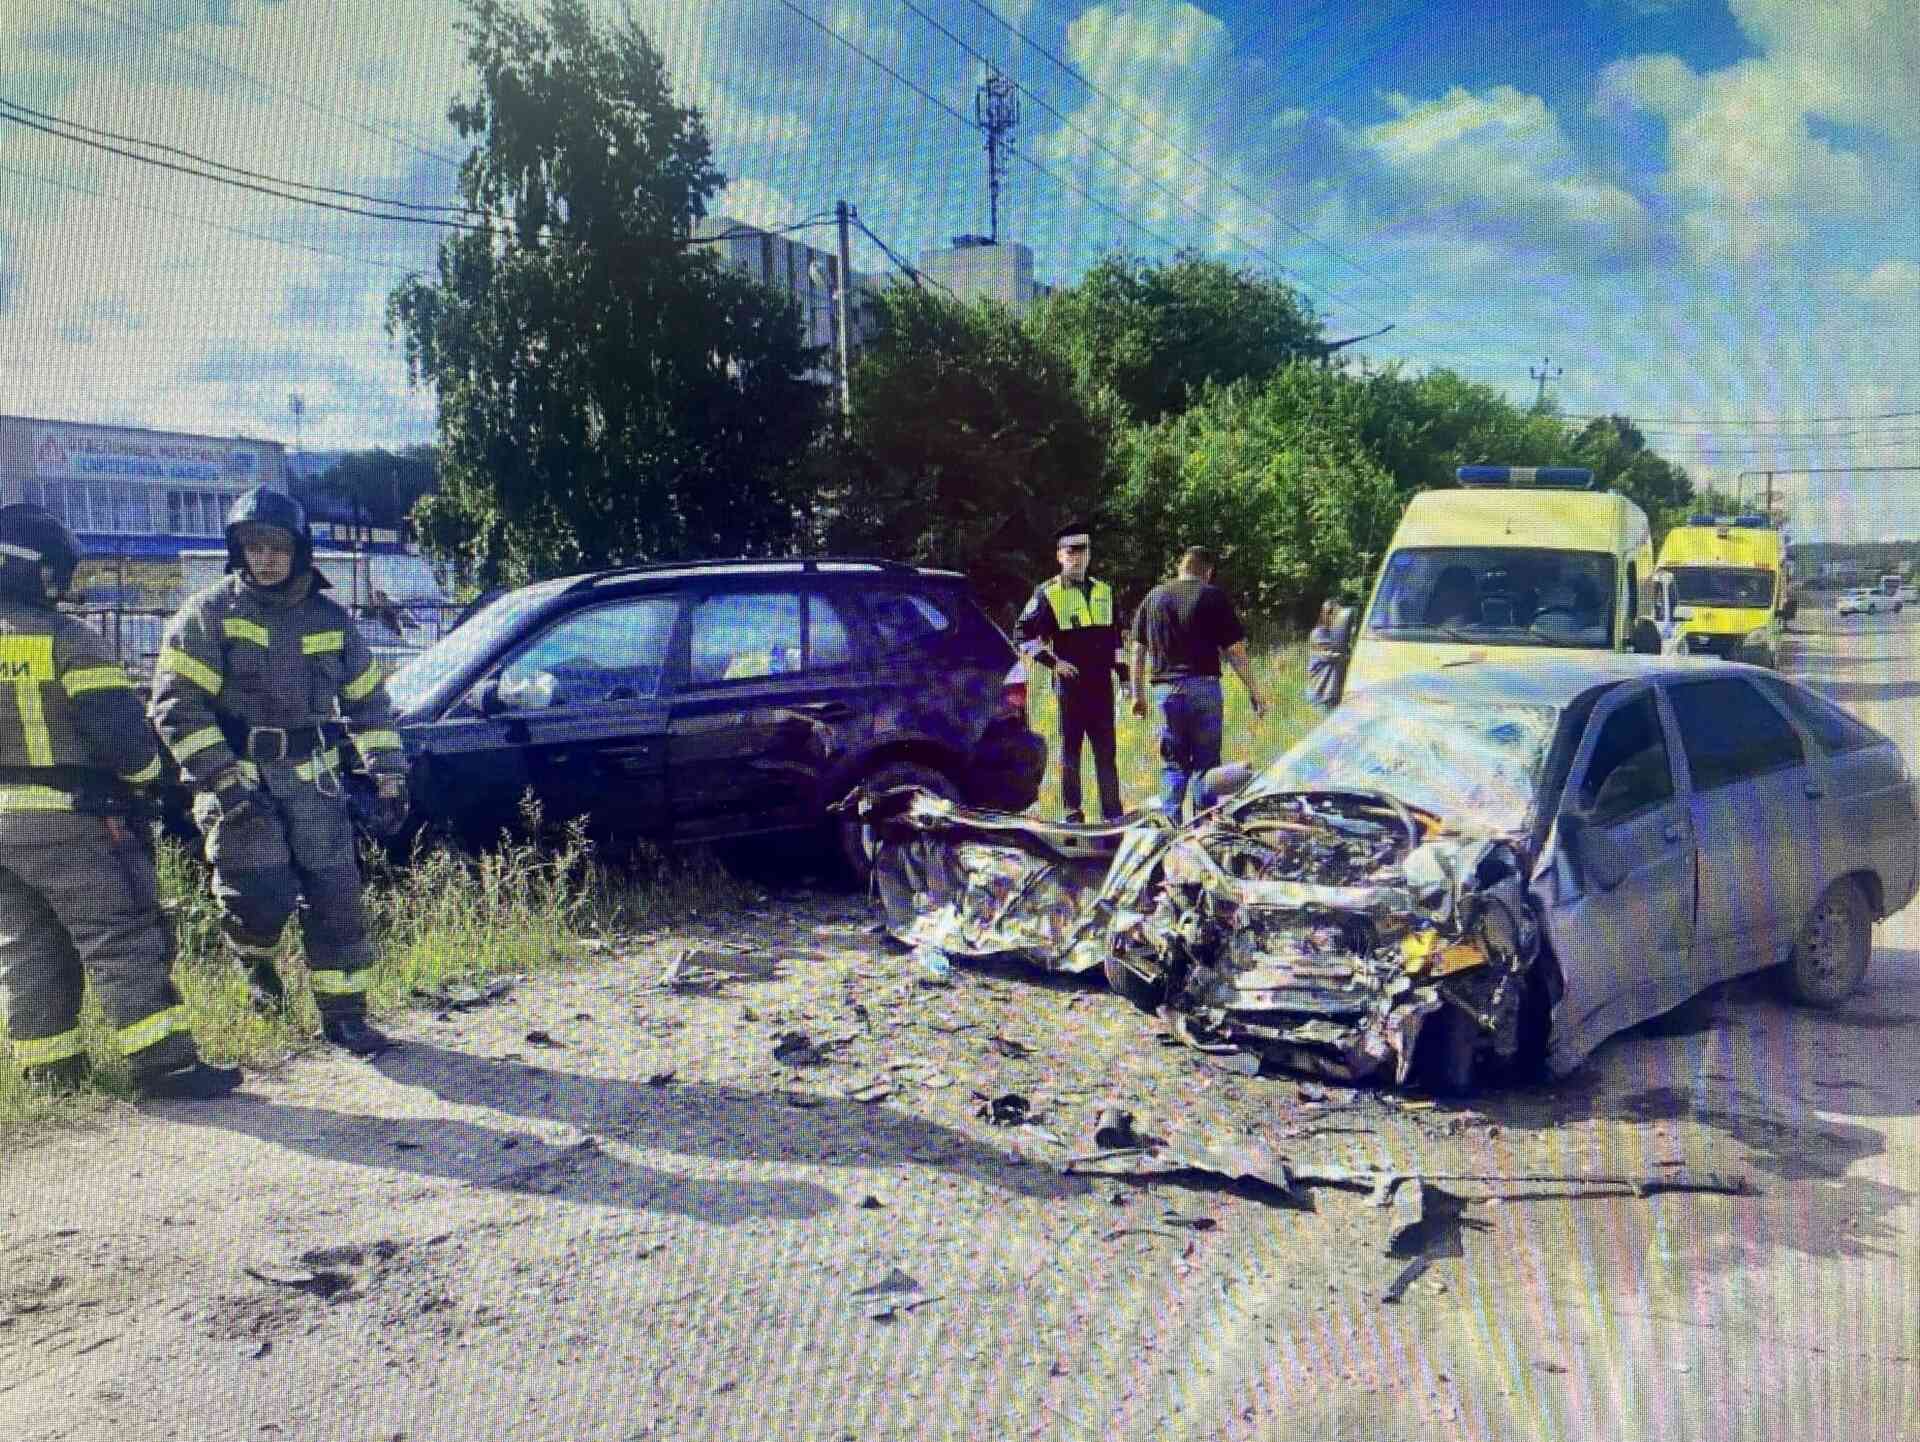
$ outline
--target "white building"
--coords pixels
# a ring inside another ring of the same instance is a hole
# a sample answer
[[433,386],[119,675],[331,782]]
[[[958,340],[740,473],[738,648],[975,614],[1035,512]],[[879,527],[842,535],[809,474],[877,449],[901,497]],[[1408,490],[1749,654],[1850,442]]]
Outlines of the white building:
[[[821,379],[829,379],[838,323],[835,302],[840,262],[836,252],[818,249],[792,237],[774,234],[728,216],[709,216],[696,226],[695,237],[719,237],[706,242],[721,256],[723,263],[767,286],[790,293],[800,306],[806,344],[829,348],[829,366]],[[852,318],[852,346],[857,351],[867,326],[863,297],[875,282],[855,271],[849,301]]]
[[986,299],[996,301],[1023,312],[1052,292],[1052,287],[1035,281],[1033,251],[1025,245],[1015,242],[995,243],[980,235],[955,236],[950,249],[922,252],[917,262],[919,270],[963,300]]
[[65,521],[92,555],[173,557],[183,548],[222,535],[227,509],[240,494],[259,483],[287,490],[286,457],[278,442],[234,437],[228,438],[0,415],[0,501],[41,503]]

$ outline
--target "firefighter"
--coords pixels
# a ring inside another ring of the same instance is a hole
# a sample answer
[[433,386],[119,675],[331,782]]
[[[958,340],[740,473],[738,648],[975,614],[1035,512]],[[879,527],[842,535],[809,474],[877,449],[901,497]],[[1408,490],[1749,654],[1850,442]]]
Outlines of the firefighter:
[[345,608],[324,594],[331,584],[313,565],[311,531],[298,501],[262,485],[235,501],[226,526],[227,578],[191,596],[167,626],[156,666],[151,714],[154,724],[197,790],[193,813],[205,837],[226,942],[248,977],[255,1006],[268,1011],[284,1002],[284,985],[272,958],[297,902],[311,982],[327,1040],[357,1055],[374,1056],[393,1043],[366,1020],[366,992],[374,959],[363,906],[351,819],[342,783],[342,744],[349,740],[377,790],[368,830],[390,836],[403,824],[409,808],[405,762],[378,664]]
[[1016,621],[1016,639],[1037,663],[1052,669],[1059,712],[1062,802],[1068,822],[1083,822],[1081,759],[1083,742],[1092,749],[1102,820],[1116,820],[1123,814],[1117,766],[1113,679],[1117,676],[1124,689],[1128,680],[1110,585],[1088,576],[1091,540],[1088,527],[1077,524],[1065,527],[1055,536],[1059,573],[1039,585]]
[[90,1067],[79,1028],[84,978],[90,978],[141,1095],[207,1101],[233,1092],[242,1073],[201,1062],[170,974],[173,939],[160,905],[150,832],[136,788],[150,787],[162,775],[159,751],[131,681],[94,630],[54,609],[82,558],[76,539],[58,519],[37,505],[0,506],[0,685],[12,695],[0,701],[0,998],[14,1055],[34,1088],[51,1093],[74,1091],[86,1081]]

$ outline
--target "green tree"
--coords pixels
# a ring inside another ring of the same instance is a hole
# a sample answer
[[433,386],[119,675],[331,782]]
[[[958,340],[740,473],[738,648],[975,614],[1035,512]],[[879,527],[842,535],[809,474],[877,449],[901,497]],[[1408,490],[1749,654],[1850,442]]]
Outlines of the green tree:
[[1013,607],[1052,564],[1054,530],[1095,510],[1104,494],[1108,425],[1084,400],[1065,361],[1036,341],[1008,308],[985,302],[964,304],[928,291],[898,286],[877,297],[873,333],[865,343],[852,375],[854,406],[848,441],[831,452],[827,546],[966,570],[983,598],[1003,608]]
[[437,483],[437,458],[431,446],[415,446],[396,452],[380,448],[349,453],[322,474],[293,486],[296,497],[306,502],[327,501],[346,504],[364,525],[396,529],[417,501],[433,492]]
[[1245,379],[1262,380],[1299,358],[1319,356],[1323,328],[1307,303],[1284,283],[1187,252],[1168,263],[1151,265],[1135,257],[1112,255],[1097,262],[1078,283],[1046,299],[1029,321],[1035,336],[1067,358],[1088,390],[1112,394],[1124,419],[1150,425],[1195,403],[1208,384],[1226,384]]
[[1119,559],[1124,580],[1136,588],[1164,576],[1185,545],[1206,545],[1222,557],[1220,575],[1254,617],[1302,621],[1326,595],[1358,598],[1403,509],[1399,488],[1347,422],[1301,410],[1287,377],[1276,377],[1263,386],[1247,383],[1211,391],[1182,415],[1127,433],[1117,465],[1124,478],[1117,506],[1126,547]]
[[683,241],[722,183],[699,112],[676,104],[662,57],[631,18],[602,29],[583,0],[546,0],[535,20],[496,0],[468,0],[463,30],[478,88],[451,105],[450,120],[474,144],[459,173],[463,202],[486,222],[441,242],[436,279],[408,278],[389,296],[388,329],[404,336],[412,380],[436,390],[441,438],[441,487],[414,512],[423,547],[469,581],[503,582],[626,561],[779,550],[791,544],[800,519],[799,465],[824,416],[818,352],[804,345],[794,303],[743,278]]

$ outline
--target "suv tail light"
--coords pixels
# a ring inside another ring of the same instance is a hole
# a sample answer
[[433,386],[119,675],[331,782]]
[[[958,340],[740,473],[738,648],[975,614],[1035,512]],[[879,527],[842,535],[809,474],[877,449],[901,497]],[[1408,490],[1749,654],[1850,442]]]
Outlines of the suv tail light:
[[1028,683],[1026,663],[1023,659],[1016,662],[1004,679],[1001,690],[1001,710],[1003,715],[1026,720],[1028,705]]

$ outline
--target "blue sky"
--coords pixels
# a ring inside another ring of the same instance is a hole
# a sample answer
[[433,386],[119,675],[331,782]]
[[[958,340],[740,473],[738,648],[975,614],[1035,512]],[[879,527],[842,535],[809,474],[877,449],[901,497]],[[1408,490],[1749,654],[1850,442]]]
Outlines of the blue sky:
[[[1568,413],[1625,410],[1698,479],[1729,486],[1743,469],[1854,468],[1843,475],[1780,478],[1804,536],[1920,534],[1920,476],[1866,474],[1868,466],[1919,463],[1920,413],[1920,7],[1911,0],[1536,0],[1530,4],[1336,0],[632,0],[686,98],[706,111],[729,187],[716,208],[756,223],[790,222],[847,198],[895,249],[910,255],[987,224],[980,137],[942,107],[969,114],[984,55],[1025,91],[1002,233],[1032,245],[1041,277],[1069,281],[1110,246],[1157,257],[1180,245],[1289,277],[1341,336],[1395,326],[1357,349],[1376,363],[1450,367],[1526,399],[1544,358]],[[303,395],[307,445],[401,444],[432,437],[431,399],[406,389],[403,364],[381,326],[386,289],[433,253],[430,229],[340,216],[225,189],[0,124],[0,410],[293,438],[288,394]],[[12,0],[0,9],[0,97],[270,174],[426,203],[449,201],[461,144],[443,120],[449,97],[466,83],[452,0]],[[864,243],[856,265],[886,268]]]

